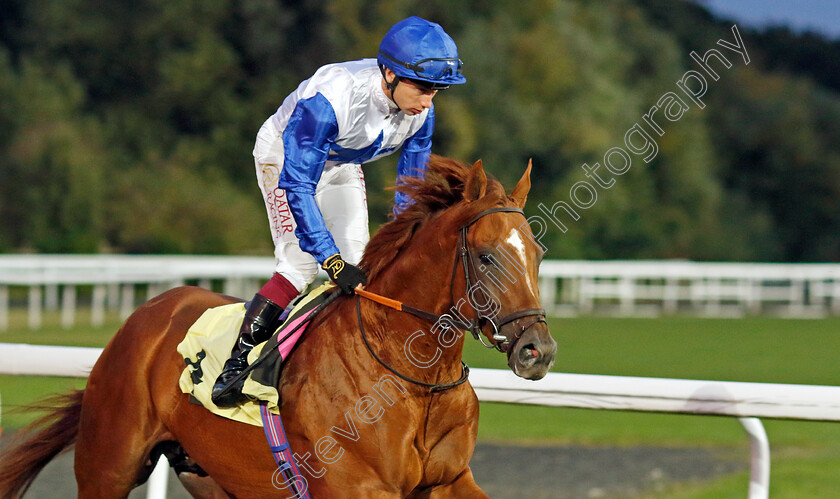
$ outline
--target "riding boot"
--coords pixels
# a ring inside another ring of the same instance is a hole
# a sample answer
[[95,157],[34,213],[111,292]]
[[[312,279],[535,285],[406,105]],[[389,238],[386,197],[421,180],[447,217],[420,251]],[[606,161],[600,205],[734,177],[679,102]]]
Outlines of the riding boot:
[[245,316],[239,332],[239,336],[232,350],[231,357],[226,362],[212,389],[212,402],[219,407],[232,407],[248,400],[247,396],[243,395],[244,378],[228,387],[231,383],[248,365],[247,356],[254,346],[269,339],[278,324],[278,319],[284,308],[258,293],[247,305]]

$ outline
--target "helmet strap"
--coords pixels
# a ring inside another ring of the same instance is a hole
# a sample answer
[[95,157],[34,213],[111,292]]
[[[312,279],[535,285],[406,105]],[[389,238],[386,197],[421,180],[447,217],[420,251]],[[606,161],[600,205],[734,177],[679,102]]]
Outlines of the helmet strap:
[[390,91],[390,99],[394,104],[397,108],[400,112],[401,110],[394,97],[394,93],[397,86],[400,80],[400,76],[395,74],[392,82],[388,82],[384,65],[380,65],[380,69],[383,79],[385,83],[385,87]]

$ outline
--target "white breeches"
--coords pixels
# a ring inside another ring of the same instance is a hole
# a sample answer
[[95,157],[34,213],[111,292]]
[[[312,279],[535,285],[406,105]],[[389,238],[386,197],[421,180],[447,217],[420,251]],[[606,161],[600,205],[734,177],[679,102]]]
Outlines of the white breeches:
[[[268,122],[259,132],[254,152],[256,173],[267,211],[272,238],[275,246],[276,272],[284,276],[301,292],[314,280],[319,270],[319,265],[313,256],[300,249],[299,242],[294,232],[297,225],[287,203],[285,191],[277,187],[279,176],[284,160],[282,138]],[[360,261],[369,238],[369,227],[365,183],[361,165],[349,163],[341,164],[327,162],[316,188],[315,200],[327,227],[340,251],[343,259],[352,264],[356,264]]]

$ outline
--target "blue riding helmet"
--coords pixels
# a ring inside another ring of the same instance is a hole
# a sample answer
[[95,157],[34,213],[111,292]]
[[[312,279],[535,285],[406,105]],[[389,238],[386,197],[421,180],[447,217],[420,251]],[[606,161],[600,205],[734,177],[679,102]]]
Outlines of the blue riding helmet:
[[398,77],[425,82],[433,89],[442,89],[454,84],[463,84],[467,80],[461,73],[462,62],[459,58],[456,44],[440,25],[423,19],[416,16],[412,16],[392,26],[381,42],[377,59],[379,64],[393,71]]

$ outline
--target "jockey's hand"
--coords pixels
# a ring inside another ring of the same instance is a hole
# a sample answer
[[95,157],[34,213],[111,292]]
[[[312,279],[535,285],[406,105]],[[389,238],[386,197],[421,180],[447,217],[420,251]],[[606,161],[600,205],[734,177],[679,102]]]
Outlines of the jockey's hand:
[[348,263],[342,259],[338,252],[325,260],[322,267],[326,272],[331,280],[346,294],[352,294],[354,289],[360,284],[367,284],[367,278],[363,270],[358,267]]

